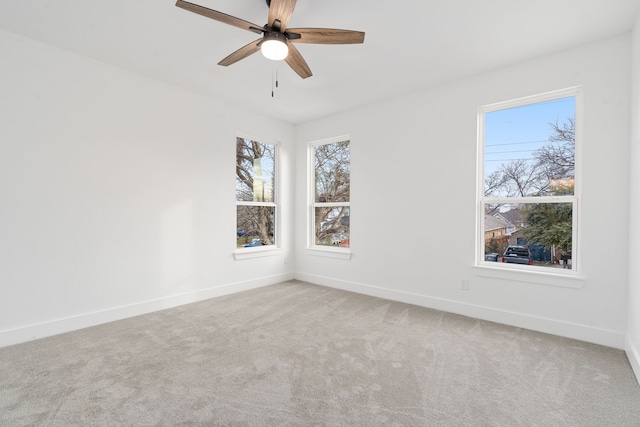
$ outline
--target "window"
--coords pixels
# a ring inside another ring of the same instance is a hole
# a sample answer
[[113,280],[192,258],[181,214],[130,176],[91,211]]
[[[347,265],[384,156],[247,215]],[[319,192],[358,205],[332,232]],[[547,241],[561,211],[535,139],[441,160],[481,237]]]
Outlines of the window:
[[237,137],[236,146],[236,240],[236,248],[261,247],[265,245],[276,245],[277,189],[276,175],[277,157],[277,146],[272,143],[266,143],[243,137]]
[[310,148],[312,170],[311,185],[312,196],[311,211],[311,246],[316,246],[340,248],[350,248],[350,142],[347,136],[313,143]]
[[482,107],[479,111],[479,145],[478,264],[534,271],[561,272],[577,271],[577,229],[579,182],[577,177],[576,150],[579,146],[579,109],[580,89],[570,89],[524,99]]

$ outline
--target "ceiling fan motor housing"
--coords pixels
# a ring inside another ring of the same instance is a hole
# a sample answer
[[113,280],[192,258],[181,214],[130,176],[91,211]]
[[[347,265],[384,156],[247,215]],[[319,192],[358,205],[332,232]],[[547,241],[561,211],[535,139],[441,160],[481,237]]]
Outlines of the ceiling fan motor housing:
[[278,41],[286,44],[287,38],[285,34],[278,31],[265,31],[264,34],[262,43],[273,40],[274,41]]

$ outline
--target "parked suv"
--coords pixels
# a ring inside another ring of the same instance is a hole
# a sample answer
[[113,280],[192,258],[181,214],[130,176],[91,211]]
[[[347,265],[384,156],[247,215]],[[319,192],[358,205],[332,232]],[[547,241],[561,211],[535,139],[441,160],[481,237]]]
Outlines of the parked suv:
[[506,249],[502,257],[502,262],[506,263],[510,263],[532,265],[532,258],[531,253],[528,246],[516,245],[509,245]]

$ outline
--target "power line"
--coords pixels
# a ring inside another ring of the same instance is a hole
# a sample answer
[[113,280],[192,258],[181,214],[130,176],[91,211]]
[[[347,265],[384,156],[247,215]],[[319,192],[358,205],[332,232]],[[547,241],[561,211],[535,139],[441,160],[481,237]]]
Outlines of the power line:
[[491,152],[485,152],[485,156],[489,155],[500,154],[514,153],[531,152],[535,150],[511,150],[513,151],[509,151]]
[[515,159],[485,159],[485,162],[506,162],[523,160],[528,161],[532,161],[536,159],[528,158],[517,158]]
[[493,144],[485,144],[485,148],[486,147],[505,146],[510,145],[533,144],[531,143],[542,143],[551,142],[548,140],[540,140],[536,141],[532,141],[514,142],[509,143]]

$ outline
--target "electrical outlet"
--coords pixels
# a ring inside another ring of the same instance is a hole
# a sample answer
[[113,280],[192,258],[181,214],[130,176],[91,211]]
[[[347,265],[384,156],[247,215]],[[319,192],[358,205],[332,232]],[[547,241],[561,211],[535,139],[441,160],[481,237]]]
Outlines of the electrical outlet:
[[460,281],[460,289],[466,291],[470,290],[469,289],[469,280],[464,280],[464,279]]
[[284,257],[284,264],[287,265],[288,263],[288,257]]

